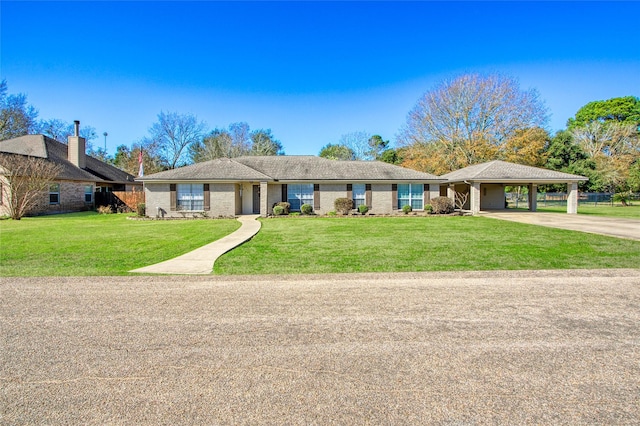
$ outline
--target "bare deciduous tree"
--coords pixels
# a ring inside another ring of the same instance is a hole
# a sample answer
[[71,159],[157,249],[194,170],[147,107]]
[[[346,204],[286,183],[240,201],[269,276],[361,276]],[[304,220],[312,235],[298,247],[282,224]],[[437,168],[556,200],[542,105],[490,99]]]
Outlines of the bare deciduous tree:
[[408,115],[406,123],[398,136],[398,144],[408,147],[416,145],[433,144],[437,146],[437,151],[442,158],[438,162],[448,164],[451,170],[496,158],[502,146],[517,130],[535,127],[544,127],[548,119],[547,110],[535,89],[522,91],[515,79],[499,75],[491,75],[467,74],[442,83],[424,94]]
[[163,113],[158,114],[158,121],[149,129],[150,137],[144,141],[144,145],[152,144],[158,147],[164,158],[169,168],[173,169],[185,163],[187,149],[191,144],[199,142],[206,128],[206,124],[199,121],[195,115],[189,114],[180,114],[173,112]]
[[38,111],[32,106],[27,103],[27,98],[25,94],[10,95],[6,94],[8,90],[6,80],[0,81],[0,140],[10,139],[31,133],[37,126],[37,121]]
[[364,160],[368,158],[368,154],[371,149],[369,142],[371,136],[368,132],[364,131],[357,131],[341,135],[338,145],[346,146],[348,148],[354,153],[354,160]]
[[10,216],[16,220],[20,219],[37,205],[40,198],[44,197],[43,192],[47,191],[60,172],[61,166],[41,158],[4,153],[0,153],[0,178],[6,187],[4,198]]
[[593,121],[586,124],[581,127],[577,127],[572,130],[572,135],[574,139],[591,158],[596,158],[603,155],[608,156],[622,155],[640,151],[638,132],[634,124],[626,124],[615,122],[607,122]]
[[455,205],[459,210],[463,210],[465,205],[467,202],[469,196],[469,192],[460,192],[456,191],[455,194]]

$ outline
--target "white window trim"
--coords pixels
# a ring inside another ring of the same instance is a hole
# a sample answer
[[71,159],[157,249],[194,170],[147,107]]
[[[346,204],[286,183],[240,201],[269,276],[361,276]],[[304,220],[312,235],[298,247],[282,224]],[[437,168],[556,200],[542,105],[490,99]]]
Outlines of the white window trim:
[[[291,211],[300,211],[302,204],[309,204],[313,206],[314,202],[314,184],[310,183],[311,184],[303,183],[297,184],[287,184],[287,201],[291,206]],[[300,206],[296,208],[291,201],[296,199],[300,201]],[[310,193],[304,192],[303,194],[302,187],[306,187],[311,189]],[[304,194],[307,198],[303,198]]]
[[[54,183],[49,185],[49,205],[60,205],[60,200],[61,196],[60,185],[59,183]],[[56,193],[57,197],[57,202],[51,202],[51,195]],[[52,191],[52,187],[55,187],[53,186],[57,187],[57,191]]]
[[[204,184],[176,184],[176,210],[181,211],[204,211]],[[193,192],[194,187],[199,187],[200,191]],[[189,191],[185,191],[185,186],[189,186]],[[193,208],[198,206],[201,202],[202,208]],[[184,208],[183,204],[188,204],[188,208]]]
[[[403,206],[400,201],[404,201],[408,200],[408,205],[411,205],[413,210],[424,210],[424,184],[418,183],[403,183],[398,185],[398,187],[401,185],[409,185],[409,198],[400,198],[400,192],[398,188],[398,209],[401,210]],[[419,198],[418,196],[414,197],[412,189],[413,185],[417,185],[421,188]],[[423,206],[420,208],[416,208],[414,209],[412,205],[413,201],[417,201],[419,200]]]

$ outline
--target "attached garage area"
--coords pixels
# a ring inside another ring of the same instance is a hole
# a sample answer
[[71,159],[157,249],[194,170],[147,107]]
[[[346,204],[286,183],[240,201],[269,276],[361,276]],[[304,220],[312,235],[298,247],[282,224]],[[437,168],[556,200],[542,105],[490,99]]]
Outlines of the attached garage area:
[[442,176],[447,182],[442,184],[440,192],[455,201],[456,193],[466,199],[464,209],[476,214],[481,211],[500,210],[506,210],[505,186],[524,186],[528,188],[529,204],[529,211],[536,211],[536,205],[538,186],[546,184],[566,184],[568,197],[567,204],[567,213],[572,214],[577,213],[578,199],[578,182],[587,180],[586,177],[496,160],[490,162],[467,167]]

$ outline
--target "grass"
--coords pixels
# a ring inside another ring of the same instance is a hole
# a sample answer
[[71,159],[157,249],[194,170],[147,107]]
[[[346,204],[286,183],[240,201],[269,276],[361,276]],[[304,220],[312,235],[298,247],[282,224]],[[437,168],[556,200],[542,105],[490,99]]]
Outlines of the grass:
[[232,220],[128,221],[126,215],[104,215],[88,212],[80,213],[24,218],[20,221],[0,220],[0,276],[71,276],[126,275],[129,270],[163,261],[185,253],[229,234],[239,227],[239,222]]
[[[263,274],[477,270],[559,269],[584,268],[627,268],[640,266],[640,242],[479,217],[423,217],[313,218],[288,218],[264,219],[261,231],[250,241],[221,257],[215,264],[215,274]],[[0,221],[0,276],[70,276],[127,275],[129,270],[148,265],[177,256],[229,234],[240,226],[236,220],[128,221],[125,215],[98,215],[94,213],[73,214]]]
[[[640,219],[640,203],[637,202],[632,205],[628,206],[604,204],[600,204],[596,206],[592,205],[578,205],[578,214],[592,215],[625,218]],[[538,211],[543,212],[551,212],[566,213],[566,206],[553,206],[544,207],[538,204]]]
[[640,242],[584,233],[542,227],[479,217],[408,217],[386,218],[289,218],[263,220],[262,230],[250,241],[223,256],[216,262],[214,272],[218,274],[263,274],[427,271],[462,270],[573,269],[578,268],[627,268],[640,266]]

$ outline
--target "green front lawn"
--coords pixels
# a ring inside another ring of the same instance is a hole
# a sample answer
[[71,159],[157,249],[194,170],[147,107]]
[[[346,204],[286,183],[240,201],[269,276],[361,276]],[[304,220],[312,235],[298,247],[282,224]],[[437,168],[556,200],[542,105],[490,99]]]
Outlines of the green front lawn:
[[239,222],[234,220],[202,220],[146,221],[128,220],[126,215],[99,215],[94,212],[24,218],[20,221],[0,220],[0,276],[60,276],[125,275],[129,270],[152,264],[178,256],[229,234],[239,227]]
[[[619,204],[612,205],[603,203],[596,206],[592,205],[578,205],[578,214],[603,216],[627,218],[640,219],[640,203],[636,202],[632,205],[628,206],[623,206]],[[545,207],[538,204],[538,211],[543,212],[551,212],[566,213],[566,206],[561,206]]]
[[[632,268],[640,266],[640,242],[477,217],[421,217],[311,218],[288,218],[264,219],[261,231],[253,239],[223,256],[215,264],[215,274],[264,274],[476,270],[587,268]],[[126,215],[98,215],[94,213],[73,214],[0,221],[0,276],[37,276],[126,275],[129,270],[159,262],[177,256],[227,235],[239,227],[239,222],[232,220],[135,221],[126,219]]]
[[494,270],[600,268],[634,268],[640,266],[640,242],[479,217],[461,217],[295,218],[266,219],[259,234],[250,241],[221,257],[215,264],[214,272],[218,274],[265,274],[424,271],[461,270]]

